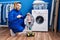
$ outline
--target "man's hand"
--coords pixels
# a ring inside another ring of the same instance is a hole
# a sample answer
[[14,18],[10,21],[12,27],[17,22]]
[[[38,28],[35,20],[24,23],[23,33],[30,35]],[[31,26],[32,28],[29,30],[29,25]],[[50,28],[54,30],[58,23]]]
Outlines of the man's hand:
[[23,16],[19,15],[18,14],[17,18],[21,18]]

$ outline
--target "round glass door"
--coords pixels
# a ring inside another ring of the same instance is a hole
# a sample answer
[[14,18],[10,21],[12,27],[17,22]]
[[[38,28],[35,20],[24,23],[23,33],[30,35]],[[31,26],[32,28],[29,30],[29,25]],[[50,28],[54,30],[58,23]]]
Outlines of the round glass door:
[[42,16],[38,16],[36,17],[36,21],[38,24],[42,24],[44,22],[44,18]]

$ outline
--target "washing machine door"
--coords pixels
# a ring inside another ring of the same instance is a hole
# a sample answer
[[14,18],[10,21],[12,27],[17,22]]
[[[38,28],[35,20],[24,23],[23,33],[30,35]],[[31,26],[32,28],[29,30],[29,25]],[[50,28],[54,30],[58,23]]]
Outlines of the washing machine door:
[[44,18],[42,16],[38,16],[36,17],[36,21],[38,24],[42,24],[44,22]]

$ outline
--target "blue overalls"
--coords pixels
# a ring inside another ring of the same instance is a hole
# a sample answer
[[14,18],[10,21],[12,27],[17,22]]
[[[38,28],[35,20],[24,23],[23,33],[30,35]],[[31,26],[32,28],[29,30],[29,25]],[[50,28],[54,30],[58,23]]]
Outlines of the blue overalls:
[[[25,28],[24,21],[25,16],[24,16],[22,14],[20,10],[13,9],[13,10],[8,13],[8,23],[10,30],[11,28],[14,33],[18,32],[22,32],[24,29]],[[19,18],[17,18],[18,15],[21,15],[24,17]]]

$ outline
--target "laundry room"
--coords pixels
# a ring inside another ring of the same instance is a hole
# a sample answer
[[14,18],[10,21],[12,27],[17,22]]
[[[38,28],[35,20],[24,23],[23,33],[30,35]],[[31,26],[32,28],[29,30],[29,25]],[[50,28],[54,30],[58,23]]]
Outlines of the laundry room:
[[0,40],[60,40],[60,13],[59,15],[60,11],[60,0],[0,0]]

